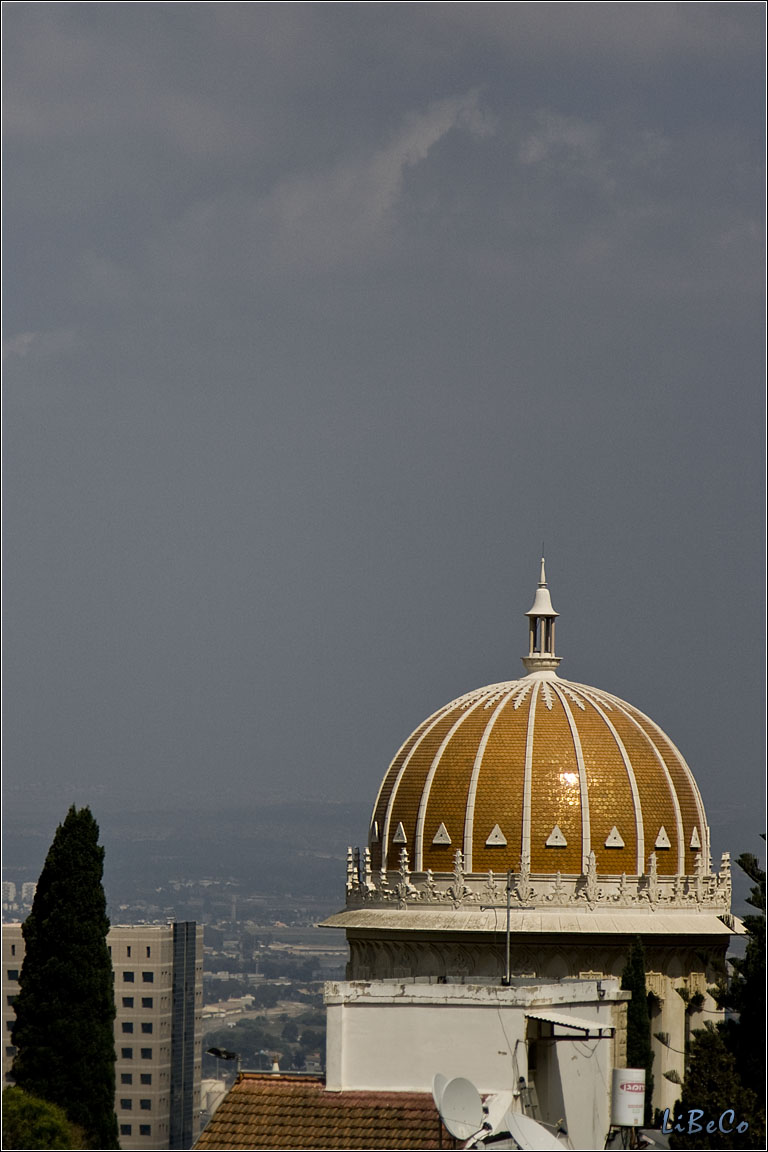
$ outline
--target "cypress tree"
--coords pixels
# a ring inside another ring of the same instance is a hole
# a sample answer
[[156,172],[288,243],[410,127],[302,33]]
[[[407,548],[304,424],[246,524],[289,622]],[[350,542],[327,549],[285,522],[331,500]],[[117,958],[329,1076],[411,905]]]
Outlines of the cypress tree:
[[114,1107],[115,1075],[114,1022],[115,1010],[111,961],[106,941],[109,925],[102,882],[104,851],[98,844],[99,828],[88,807],[78,810],[72,805],[63,823],[58,827],[39,880],[31,912],[22,928],[26,946],[11,1042],[18,1048],[11,1072],[19,1088],[63,1108],[70,1120],[82,1128],[91,1148],[110,1149],[119,1148]]
[[642,942],[638,937],[631,947],[628,958],[621,977],[621,988],[633,994],[628,1004],[627,1027],[627,1066],[638,1069],[642,1068],[646,1071],[645,1126],[650,1126],[652,1119],[652,1102],[653,1082],[652,1067],[654,1056],[651,1048],[650,1017],[646,987],[645,958]]

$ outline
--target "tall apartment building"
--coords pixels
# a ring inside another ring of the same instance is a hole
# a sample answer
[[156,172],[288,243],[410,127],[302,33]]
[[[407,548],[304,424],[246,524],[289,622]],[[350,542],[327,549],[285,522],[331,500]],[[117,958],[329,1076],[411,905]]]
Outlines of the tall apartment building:
[[[113,926],[107,935],[115,979],[116,1113],[122,1149],[190,1149],[197,1138],[200,1107],[203,953],[203,929],[192,921],[160,925]],[[3,925],[3,1026],[5,1041],[3,1060],[4,1081],[8,1082],[14,1049],[9,1040],[14,1018],[13,1004],[24,954],[24,945],[20,924]]]

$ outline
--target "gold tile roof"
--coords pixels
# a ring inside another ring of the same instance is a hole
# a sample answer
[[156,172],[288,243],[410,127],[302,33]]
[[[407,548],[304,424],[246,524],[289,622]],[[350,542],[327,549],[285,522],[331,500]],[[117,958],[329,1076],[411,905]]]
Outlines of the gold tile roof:
[[384,779],[374,809],[369,838],[372,869],[397,869],[402,848],[406,848],[413,872],[451,872],[455,851],[461,850],[466,873],[517,871],[526,856],[533,874],[585,874],[590,852],[595,853],[598,874],[638,876],[647,871],[650,854],[655,853],[659,876],[694,875],[699,857],[708,862],[709,840],[705,812],[693,775],[675,745],[647,715],[610,693],[562,679],[550,667],[513,681],[488,686],[454,700],[423,722],[398,751]]

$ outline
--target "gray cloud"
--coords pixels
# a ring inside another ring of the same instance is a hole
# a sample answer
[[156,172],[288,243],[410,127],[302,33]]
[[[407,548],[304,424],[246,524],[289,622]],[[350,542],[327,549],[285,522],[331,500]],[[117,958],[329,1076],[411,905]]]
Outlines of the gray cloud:
[[[750,848],[762,710],[757,681],[734,634],[755,612],[762,496],[754,468],[762,447],[762,13],[753,5],[129,5],[10,5],[6,14],[6,430],[6,780],[12,790],[97,790],[106,806],[171,792],[181,804],[279,793],[370,798],[399,741],[430,711],[474,685],[515,675],[542,536],[548,554],[565,674],[623,694],[666,727],[696,770],[722,847]],[[743,842],[717,827],[736,789],[743,798]]]

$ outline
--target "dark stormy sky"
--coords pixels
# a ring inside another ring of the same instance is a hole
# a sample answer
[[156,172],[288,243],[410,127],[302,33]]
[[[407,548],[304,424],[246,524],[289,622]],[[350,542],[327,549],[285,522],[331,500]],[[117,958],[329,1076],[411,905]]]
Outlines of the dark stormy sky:
[[97,815],[134,806],[237,806],[245,820],[267,799],[371,800],[396,747],[427,714],[472,687],[518,676],[543,541],[564,676],[614,691],[654,717],[680,746],[702,787],[717,850],[760,851],[763,789],[763,6],[759,4],[10,4],[5,5],[5,789],[7,805],[91,803]]

